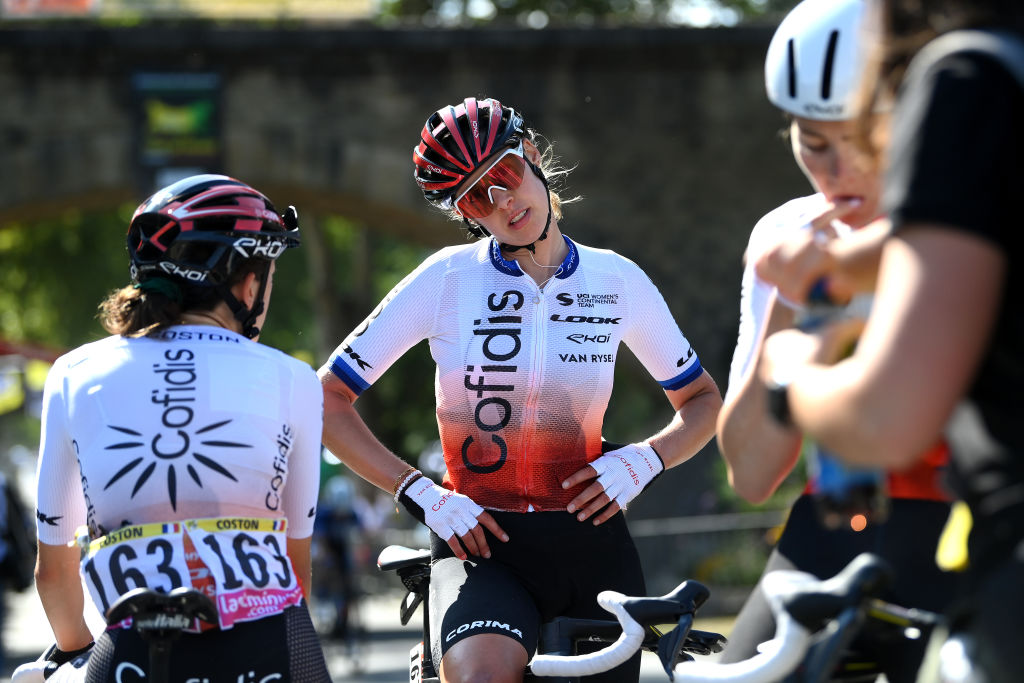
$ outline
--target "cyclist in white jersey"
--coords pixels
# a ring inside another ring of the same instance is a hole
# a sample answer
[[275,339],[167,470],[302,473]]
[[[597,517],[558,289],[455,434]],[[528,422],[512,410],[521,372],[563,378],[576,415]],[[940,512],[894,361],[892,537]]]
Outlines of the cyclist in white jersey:
[[[594,596],[601,588],[644,589],[639,560],[619,512],[663,470],[687,460],[710,440],[721,399],[714,383],[678,327],[657,288],[636,264],[610,251],[579,245],[560,232],[561,200],[548,186],[552,174],[519,112],[494,100],[469,98],[457,105],[443,107],[428,118],[414,153],[415,178],[427,200],[461,221],[478,241],[437,251],[400,282],[369,317],[340,344],[320,373],[325,388],[325,444],[360,475],[386,491],[432,529],[434,562],[430,594],[433,659],[445,681],[518,681],[535,646],[538,624],[560,614],[599,617]],[[408,349],[426,338],[436,364],[436,411],[447,471],[440,485],[408,466],[373,437],[353,408],[353,401]],[[656,436],[625,446],[609,446],[601,436],[619,343],[624,341],[663,388],[677,414]],[[597,680],[636,680],[640,663],[634,662]]]
[[[140,585],[162,591],[192,585],[209,594],[218,608],[218,623],[199,622],[175,646],[170,680],[330,680],[304,601],[310,582],[310,543],[318,486],[323,393],[310,366],[257,342],[269,302],[276,257],[299,243],[297,216],[291,207],[282,217],[264,195],[237,180],[213,174],[182,179],[152,195],[135,212],[127,237],[133,284],[112,293],[101,307],[103,325],[114,335],[78,348],[56,360],[45,385],[38,478],[38,592],[57,641],[51,661],[63,661],[88,650],[94,638],[84,618],[83,581],[101,614],[122,594]],[[131,666],[142,676],[148,667],[147,647],[136,632],[123,625],[106,629],[89,655],[86,675],[89,681],[113,680],[114,666]]]
[[[764,502],[793,470],[800,455],[803,436],[798,430],[777,424],[768,413],[762,357],[763,342],[768,334],[793,326],[796,306],[783,298],[755,269],[759,259],[781,247],[794,251],[793,260],[815,268],[831,247],[852,251],[874,242],[885,227],[873,222],[880,214],[881,168],[858,144],[856,102],[868,51],[863,29],[868,0],[804,0],[787,15],[774,34],[766,56],[765,75],[768,97],[787,117],[794,158],[817,193],[787,202],[764,216],[751,232],[742,282],[740,325],[725,401],[718,423],[718,442],[736,492],[753,503]],[[940,479],[949,454],[943,442],[928,451],[917,466],[887,476],[891,510],[888,522],[861,529],[830,529],[819,519],[813,499],[816,482],[811,481],[789,511],[786,526],[768,561],[765,573],[782,568],[804,570],[824,579],[832,576],[862,551],[885,556],[898,573],[889,599],[902,605],[942,610],[953,591],[955,578],[937,568],[932,557],[949,509],[949,496]],[[771,638],[776,628],[766,599],[759,587],[754,590],[738,616],[721,660],[739,662],[756,654],[758,644]],[[924,648],[876,646],[865,637],[857,645],[882,666],[891,681],[914,680]],[[855,268],[830,282],[834,296],[844,296],[873,270],[867,266],[863,275]]]

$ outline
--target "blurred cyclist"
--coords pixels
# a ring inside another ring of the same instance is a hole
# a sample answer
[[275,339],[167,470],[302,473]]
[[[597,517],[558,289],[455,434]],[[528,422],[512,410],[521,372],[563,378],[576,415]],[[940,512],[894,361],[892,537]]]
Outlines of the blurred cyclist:
[[[858,147],[856,102],[868,51],[862,34],[867,0],[804,0],[781,22],[769,46],[764,70],[769,99],[786,114],[794,158],[817,193],[787,202],[761,219],[751,232],[742,284],[740,329],[724,405],[718,421],[718,443],[728,466],[730,481],[740,495],[756,504],[768,498],[798,462],[803,439],[799,430],[780,426],[769,415],[759,361],[765,335],[794,325],[795,307],[755,273],[757,257],[784,239],[810,250],[839,236],[854,240],[853,231],[877,232],[877,227],[867,227],[880,214],[881,172],[877,161]],[[948,496],[939,478],[949,455],[941,444],[928,452],[917,466],[888,475],[891,510],[888,521],[861,530],[828,528],[818,516],[813,498],[816,482],[811,481],[791,508],[785,527],[764,571],[793,567],[826,579],[835,574],[861,552],[870,551],[884,556],[897,570],[896,582],[887,598],[901,605],[940,609],[949,601],[954,580],[937,568],[934,561],[935,548],[949,511]],[[758,644],[771,639],[776,628],[762,590],[755,588],[737,619],[722,659],[728,663],[753,657]],[[884,667],[891,681],[913,679],[923,651],[902,645],[897,649],[861,643]]]
[[[902,468],[918,461],[921,448],[944,430],[951,446],[951,484],[971,512],[964,624],[974,657],[989,681],[1016,681],[1024,667],[1024,651],[1019,644],[1024,612],[1024,444],[1020,427],[1020,390],[1024,383],[1020,352],[1024,338],[1022,247],[1016,199],[1023,179],[1019,160],[1024,152],[1024,6],[1016,0],[889,0],[880,2],[885,37],[877,94],[881,103],[895,102],[890,129],[871,139],[888,145],[885,206],[892,221],[892,232],[882,244],[874,306],[854,355],[831,366],[832,358],[810,358],[799,348],[808,340],[792,330],[772,336],[766,345],[766,363],[792,372],[785,402],[795,423],[834,452],[853,462]],[[806,291],[807,270],[781,268],[779,281],[792,291]]]

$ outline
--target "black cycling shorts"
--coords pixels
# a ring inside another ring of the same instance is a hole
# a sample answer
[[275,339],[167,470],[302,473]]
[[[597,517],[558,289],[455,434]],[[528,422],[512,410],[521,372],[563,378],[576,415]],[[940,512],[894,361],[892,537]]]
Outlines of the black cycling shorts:
[[[941,612],[956,599],[962,577],[940,570],[935,564],[935,554],[938,540],[949,514],[950,504],[936,501],[909,499],[892,499],[889,518],[884,524],[870,525],[861,532],[828,529],[820,522],[812,495],[804,494],[793,505],[783,533],[763,573],[778,569],[795,569],[810,573],[821,579],[834,576],[859,554],[870,551],[890,562],[896,574],[894,584],[880,597],[896,604]],[[775,624],[765,597],[758,586],[753,591],[737,617],[721,660],[727,663],[744,660],[756,654],[758,644],[774,637]],[[889,639],[878,640],[864,634],[855,646],[882,667],[891,683],[915,680],[917,669],[924,654],[927,639],[900,642],[895,647]]]
[[[472,556],[464,562],[455,557],[446,543],[431,533],[432,563],[430,593],[431,648],[435,668],[440,669],[441,658],[453,644],[476,634],[493,633],[508,636],[521,644],[531,656],[536,650],[540,625],[558,616],[608,620],[616,618],[597,604],[595,596],[603,590],[615,590],[628,595],[644,595],[646,591],[638,555],[621,512],[596,528],[589,519],[581,523],[568,512],[490,512],[510,538],[505,544],[486,531],[492,556],[488,559]],[[583,680],[614,682],[636,681],[639,676],[639,653],[627,663],[607,673]]]
[[[172,643],[170,655],[170,683],[183,683],[188,680],[241,681],[248,683],[330,683],[330,678],[318,638],[305,605],[287,607],[282,613],[254,621],[237,623],[231,629],[206,631],[198,634],[185,633]],[[97,641],[88,662],[86,683],[105,683],[119,680],[123,683],[143,682],[150,679],[148,645],[135,630],[112,629],[105,632]]]

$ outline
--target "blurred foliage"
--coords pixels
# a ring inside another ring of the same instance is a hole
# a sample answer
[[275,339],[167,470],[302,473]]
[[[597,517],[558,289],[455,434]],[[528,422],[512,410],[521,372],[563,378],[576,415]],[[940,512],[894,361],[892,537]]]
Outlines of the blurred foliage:
[[[112,291],[129,283],[128,267],[124,236],[134,206],[127,205],[101,212],[69,212],[60,217],[29,224],[11,223],[0,228],[0,338],[64,351],[107,335],[97,320],[98,304]],[[437,436],[433,407],[433,364],[423,343],[404,356],[358,405],[382,440],[404,456],[415,454]],[[351,330],[401,278],[427,255],[423,247],[407,245],[377,234],[366,240],[369,256],[356,248],[365,229],[337,216],[321,222],[336,265],[335,289],[362,303],[346,327]],[[331,350],[317,350],[309,271],[301,249],[279,259],[271,305],[260,341],[319,367]],[[16,440],[34,448],[39,424],[27,427],[19,421]],[[372,262],[369,291],[361,291],[352,274]]]
[[134,206],[122,206],[108,211],[91,213],[69,212],[60,217],[31,224],[10,224],[0,228],[0,330],[0,336],[15,341],[31,342],[48,347],[67,349],[106,335],[96,318],[97,306],[109,291],[129,282],[125,245],[126,227]]
[[[70,212],[58,218],[35,223],[0,225],[0,338],[65,350],[106,336],[97,318],[98,304],[107,294],[129,282],[124,236],[134,206],[126,205],[99,212]],[[330,296],[339,302],[339,310],[330,312],[345,334],[361,322],[393,286],[425,258],[430,249],[404,243],[334,215],[317,219],[332,265]],[[434,406],[434,364],[425,341],[407,352],[356,404],[367,423],[385,444],[410,461],[438,439]],[[326,361],[332,349],[317,349],[317,326],[309,264],[302,248],[279,259],[268,317],[260,341],[291,354],[317,367]],[[616,386],[607,413],[605,433],[610,440],[629,443],[655,432],[669,421],[672,411],[661,390],[624,346],[615,370]],[[343,339],[329,340],[332,347]]]
[[377,19],[383,24],[422,23],[429,26],[469,26],[487,24],[517,24],[533,28],[570,25],[680,25],[703,26],[726,25],[755,21],[775,22],[797,4],[798,0],[462,0],[380,0]]

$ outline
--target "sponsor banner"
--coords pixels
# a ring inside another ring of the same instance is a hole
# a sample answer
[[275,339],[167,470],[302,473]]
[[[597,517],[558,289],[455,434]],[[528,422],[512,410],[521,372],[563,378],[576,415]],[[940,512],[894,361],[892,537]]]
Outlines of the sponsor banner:
[[26,18],[64,16],[80,16],[94,14],[99,8],[101,0],[2,0],[0,7],[0,14],[5,18]]

